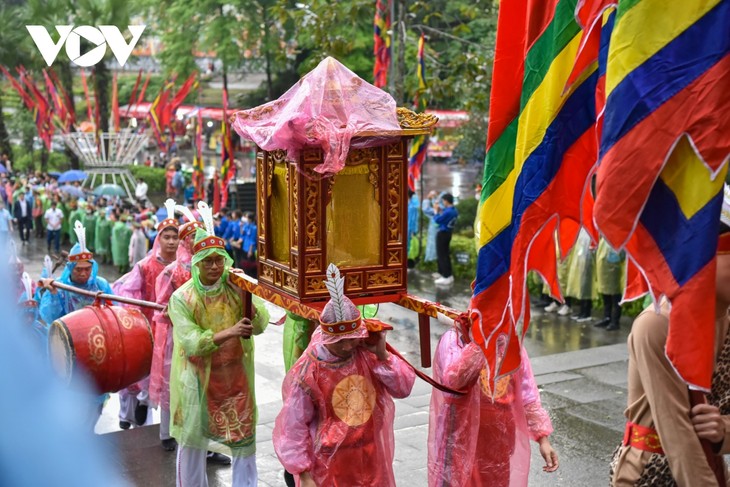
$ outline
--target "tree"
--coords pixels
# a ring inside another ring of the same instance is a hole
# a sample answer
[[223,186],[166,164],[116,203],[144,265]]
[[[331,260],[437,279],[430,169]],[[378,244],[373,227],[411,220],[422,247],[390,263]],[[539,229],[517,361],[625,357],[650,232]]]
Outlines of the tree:
[[[0,5],[0,64],[7,66],[15,66],[18,62],[24,56],[21,48],[22,43],[18,26],[22,24],[21,10],[16,6]],[[3,108],[3,99],[0,95],[0,152],[11,155],[12,151]],[[9,82],[6,86],[10,89]],[[20,109],[25,110],[21,105]]]

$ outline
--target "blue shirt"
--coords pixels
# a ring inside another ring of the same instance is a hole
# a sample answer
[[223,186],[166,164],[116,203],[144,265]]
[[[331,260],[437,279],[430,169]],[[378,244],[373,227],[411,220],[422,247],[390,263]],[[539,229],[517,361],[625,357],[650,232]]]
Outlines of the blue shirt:
[[458,214],[457,210],[452,206],[444,208],[439,214],[437,214],[433,219],[434,222],[439,225],[438,231],[443,232],[449,232],[453,231],[456,221]]
[[227,218],[226,217],[222,217],[219,225],[214,228],[215,235],[225,239],[225,233],[229,224],[229,222]]
[[244,253],[248,253],[250,249],[254,252],[256,251],[257,231],[257,225],[254,223],[248,223],[244,225],[243,232],[243,237],[242,249]]
[[0,231],[7,232],[9,231],[9,222],[12,218],[9,212],[6,208],[2,208],[2,210],[0,210]]

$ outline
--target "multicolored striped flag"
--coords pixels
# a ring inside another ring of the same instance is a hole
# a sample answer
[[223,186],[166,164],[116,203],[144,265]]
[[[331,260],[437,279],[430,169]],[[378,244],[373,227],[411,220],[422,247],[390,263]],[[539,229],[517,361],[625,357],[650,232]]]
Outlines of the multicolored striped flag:
[[193,173],[192,177],[194,188],[194,200],[205,200],[205,187],[204,160],[202,154],[202,148],[203,140],[202,136],[203,132],[202,127],[203,123],[202,112],[199,108],[197,112],[194,142]]
[[374,81],[373,85],[382,89],[387,83],[387,77],[391,59],[391,39],[389,31],[391,27],[390,10],[390,0],[376,0],[376,8],[374,22],[374,50],[375,62],[373,70]]
[[166,132],[168,124],[166,120],[166,116],[168,101],[174,82],[169,79],[163,86],[150,107],[148,115],[150,120],[150,125],[160,150],[167,153],[167,136]]
[[221,126],[221,159],[220,182],[220,208],[226,208],[228,197],[228,186],[230,182],[235,176],[235,165],[233,159],[233,150],[230,125],[227,117],[228,105],[228,98],[227,91],[224,87],[223,92],[223,118]]
[[[426,157],[429,139],[428,135],[419,135],[414,138],[411,145],[409,153],[408,172],[408,183],[409,187],[412,191],[416,191],[416,182],[420,177],[421,169]],[[418,79],[418,89],[414,101],[415,108],[419,111],[425,111],[427,106],[427,102],[424,95],[427,88],[425,77],[424,48],[425,46],[425,36],[421,34],[418,45],[418,59],[417,73]]]
[[568,85],[582,35],[574,16],[577,0],[549,0],[534,2],[505,0],[500,6],[493,73],[486,158],[481,199],[475,226],[479,249],[474,294],[471,301],[472,337],[486,354],[492,391],[496,380],[517,370],[520,364],[520,341],[529,324],[529,301],[526,289],[526,271],[535,269],[549,282],[553,296],[561,296],[556,276],[555,231],[560,226],[563,255],[568,251],[564,242],[573,242],[581,223],[586,183],[594,165],[597,149],[595,130],[595,94],[598,75],[596,63],[589,66],[572,84]]
[[[655,299],[665,295],[672,304],[666,354],[683,380],[695,388],[710,390],[715,348],[715,276],[719,218],[730,147],[730,94],[727,81],[730,77],[730,1],[708,0],[693,2],[653,0],[622,0],[617,3],[616,18],[608,49],[605,88],[605,111],[600,142],[600,163],[597,175],[597,196],[594,214],[599,229],[614,248],[626,248],[630,261],[639,268]],[[627,182],[631,183],[631,191],[626,191]]]

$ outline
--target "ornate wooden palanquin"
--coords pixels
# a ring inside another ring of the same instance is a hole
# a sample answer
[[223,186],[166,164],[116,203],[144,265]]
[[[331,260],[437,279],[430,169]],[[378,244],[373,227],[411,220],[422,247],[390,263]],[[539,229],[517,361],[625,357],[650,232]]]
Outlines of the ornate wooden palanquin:
[[323,162],[323,151],[318,148],[303,148],[297,161],[288,160],[284,150],[265,151],[257,149],[258,273],[259,284],[287,294],[303,303],[329,299],[329,295],[323,283],[328,263],[336,263],[345,278],[345,292],[350,298],[400,295],[407,290],[407,169],[409,140],[416,135],[429,133],[437,120],[433,117],[399,109],[400,133],[357,133],[350,144],[362,147],[369,137],[388,142],[377,147],[350,148],[344,169],[333,175],[324,177],[313,169]]

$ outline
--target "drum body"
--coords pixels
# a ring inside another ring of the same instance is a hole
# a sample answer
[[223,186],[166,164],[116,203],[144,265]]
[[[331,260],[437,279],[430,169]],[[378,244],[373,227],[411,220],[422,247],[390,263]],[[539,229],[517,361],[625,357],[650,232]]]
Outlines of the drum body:
[[49,331],[49,355],[54,368],[66,382],[70,383],[84,373],[93,381],[101,393],[118,391],[140,380],[149,375],[152,357],[153,341],[150,325],[145,317],[138,309],[104,305],[92,305],[68,314],[53,322]]

